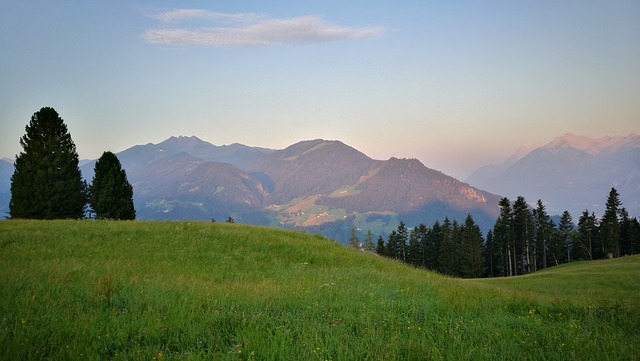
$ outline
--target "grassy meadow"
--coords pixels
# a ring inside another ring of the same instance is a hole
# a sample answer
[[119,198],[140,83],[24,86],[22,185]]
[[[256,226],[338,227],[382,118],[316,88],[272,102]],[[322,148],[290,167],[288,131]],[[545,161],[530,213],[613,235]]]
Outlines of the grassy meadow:
[[25,221],[0,221],[0,360],[374,360],[627,360],[640,359],[640,256],[612,260],[575,263],[524,276],[505,279],[460,280],[448,278],[370,254],[355,251],[321,237],[277,229],[236,224],[196,222]]

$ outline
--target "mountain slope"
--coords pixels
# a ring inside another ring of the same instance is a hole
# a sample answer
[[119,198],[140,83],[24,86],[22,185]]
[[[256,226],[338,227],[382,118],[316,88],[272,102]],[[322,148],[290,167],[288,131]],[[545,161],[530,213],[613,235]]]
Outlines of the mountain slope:
[[567,134],[541,147],[537,148],[495,174],[487,174],[486,169],[475,172],[466,180],[471,184],[491,192],[499,192],[512,199],[522,194],[531,204],[541,198],[547,205],[547,211],[558,214],[567,209],[575,219],[586,209],[601,215],[604,210],[604,204],[609,191],[613,186],[620,192],[623,205],[633,215],[640,215],[640,136],[633,134],[623,137],[606,137],[595,139]]
[[[281,150],[250,147],[238,144],[219,147],[194,137],[172,137],[158,144],[136,145],[117,154],[134,189],[134,201],[138,219],[165,219],[224,220],[232,216],[237,222],[264,225],[280,225],[320,233],[345,242],[349,237],[353,225],[365,233],[370,230],[376,234],[384,234],[396,227],[399,220],[403,220],[410,226],[422,223],[430,225],[447,217],[462,222],[467,214],[472,214],[477,223],[486,231],[492,226],[498,212],[498,197],[460,182],[413,159],[374,160],[357,150],[339,141],[318,139],[299,142]],[[88,183],[92,180],[95,161],[87,161],[80,168]]]

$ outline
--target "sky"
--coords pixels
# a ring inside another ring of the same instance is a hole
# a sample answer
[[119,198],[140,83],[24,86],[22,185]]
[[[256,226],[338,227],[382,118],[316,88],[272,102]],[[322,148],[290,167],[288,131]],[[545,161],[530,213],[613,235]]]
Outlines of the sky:
[[230,0],[208,1],[122,1],[0,0],[0,157],[14,158],[22,149],[19,142],[32,115],[45,105],[56,109],[67,125],[81,159],[96,159],[106,150],[118,152],[137,144],[158,143],[171,136],[196,136],[215,145],[238,143],[280,150],[302,140],[318,139],[339,140],[376,159],[416,158],[426,165],[462,180],[483,165],[500,163],[520,147],[546,143],[566,133],[597,137],[640,133],[640,1],[594,0],[568,1],[438,1]]

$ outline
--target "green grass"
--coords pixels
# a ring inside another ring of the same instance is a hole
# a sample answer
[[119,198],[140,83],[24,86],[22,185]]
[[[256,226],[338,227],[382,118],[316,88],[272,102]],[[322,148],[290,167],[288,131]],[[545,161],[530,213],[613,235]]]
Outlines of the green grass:
[[317,236],[275,229],[223,223],[67,221],[0,221],[0,359],[13,360],[27,359],[204,360],[417,360],[434,359],[513,360],[532,359],[549,360],[586,359],[601,360],[640,359],[640,257],[573,264],[522,277],[486,280],[461,280],[447,278],[369,254],[358,252]]

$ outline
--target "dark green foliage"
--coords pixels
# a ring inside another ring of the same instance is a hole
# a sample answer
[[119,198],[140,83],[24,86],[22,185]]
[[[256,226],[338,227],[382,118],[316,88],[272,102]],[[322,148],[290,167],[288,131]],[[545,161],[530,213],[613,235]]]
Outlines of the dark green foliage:
[[386,256],[386,250],[384,240],[381,235],[380,237],[377,239],[377,243],[375,251],[375,253],[382,256]]
[[[637,218],[631,217],[624,208],[620,208],[617,192],[612,189],[604,219],[611,218],[618,221],[599,224],[595,216],[586,211],[580,217],[577,230],[568,211],[563,212],[558,225],[553,222],[541,200],[537,201],[536,209],[532,209],[521,196],[512,203],[507,197],[499,201],[500,215],[493,228],[487,234],[485,242],[479,227],[469,214],[463,225],[445,218],[441,225],[437,220],[430,229],[423,224],[409,229],[403,221],[390,233],[386,245],[382,237],[378,238],[376,253],[405,262],[414,266],[429,269],[449,276],[469,278],[509,276],[525,274],[576,260],[601,258],[605,256],[605,245],[609,242],[609,248],[618,250],[622,256],[640,253],[640,223]],[[617,236],[614,240],[607,240],[601,233],[611,232],[612,228]]]
[[573,239],[575,238],[573,235],[574,227],[573,220],[569,212],[565,210],[562,215],[560,221],[558,228],[560,239],[561,237],[561,243],[566,253],[566,258],[563,257],[566,262],[571,262],[574,245]]
[[53,108],[45,107],[34,113],[25,129],[26,133],[19,141],[24,150],[16,157],[15,170],[11,178],[11,190],[10,213],[11,218],[43,219],[78,219],[83,217],[87,199],[86,183],[82,179],[78,164],[78,157],[75,145],[63,120]]
[[356,249],[360,249],[360,241],[357,235],[357,228],[354,226],[352,226],[351,231],[351,235],[349,239],[349,243],[352,248]]
[[597,219],[594,213],[590,214],[586,209],[582,214],[578,222],[579,246],[578,254],[581,255],[577,258],[594,259],[594,243],[597,233]]
[[512,253],[514,270],[514,274],[523,274],[533,271],[532,265],[534,264],[533,260],[534,254],[534,235],[532,215],[524,197],[519,196],[513,204],[513,222],[512,227],[513,231],[512,246]]
[[620,239],[620,229],[619,208],[621,204],[618,193],[615,188],[612,188],[609,194],[606,204],[605,212],[600,223],[600,229],[599,233],[601,237],[602,250],[605,257],[610,254],[616,257],[620,256],[620,247],[619,243]]
[[536,243],[536,257],[535,270],[542,269],[547,267],[548,251],[549,245],[555,231],[555,225],[547,213],[544,205],[541,200],[538,200],[536,209],[533,211],[533,215],[536,229],[535,233]]
[[437,269],[440,273],[453,276],[458,275],[459,269],[459,260],[458,240],[457,236],[459,232],[457,221],[451,223],[448,218],[445,218],[442,227],[443,238],[442,239],[438,261],[439,261],[439,265]]
[[461,236],[462,242],[460,273],[461,276],[467,278],[477,278],[482,277],[485,273],[484,242],[480,228],[474,221],[470,214],[468,215],[462,228],[462,232]]
[[363,246],[364,250],[370,252],[374,250],[375,246],[373,242],[373,235],[371,231],[372,230],[368,230],[366,239],[365,240]]
[[90,189],[90,203],[97,219],[135,220],[136,215],[133,200],[133,190],[132,185],[128,182],[125,170],[121,166],[120,162],[114,153],[107,151],[99,158],[95,165],[95,174]]

